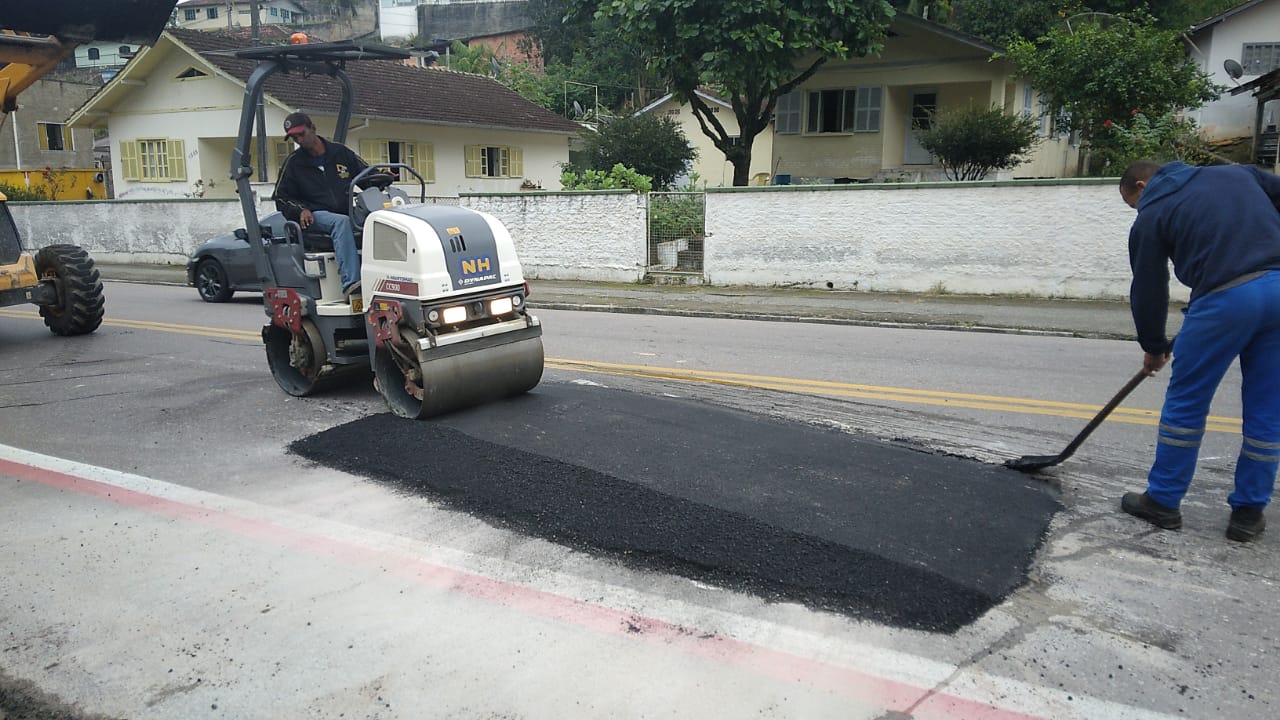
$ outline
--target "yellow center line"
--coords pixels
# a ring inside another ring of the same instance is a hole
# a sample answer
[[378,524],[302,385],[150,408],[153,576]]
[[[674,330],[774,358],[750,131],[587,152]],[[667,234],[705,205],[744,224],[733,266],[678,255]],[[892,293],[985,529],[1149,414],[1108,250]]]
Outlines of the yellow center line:
[[[833,397],[878,400],[900,403],[973,409],[1068,418],[1091,419],[1101,409],[1100,405],[909,388],[904,388],[713,371],[588,361],[558,358],[545,358],[547,368],[611,375],[649,378],[788,392]],[[183,334],[260,343],[260,330],[240,330],[135,320],[106,318],[104,326]],[[1107,421],[1151,426],[1158,425],[1159,413],[1155,410],[1120,407],[1114,410]],[[1237,433],[1241,432],[1241,419],[1231,417],[1209,416],[1205,429],[1217,432]],[[0,309],[0,316],[38,319],[38,313]]]
[[[1068,418],[1092,419],[1102,407],[1097,405],[974,394],[775,377],[719,372],[546,358],[547,367],[613,375],[699,382],[727,386],[774,390],[828,396],[880,400],[903,403],[964,408]],[[1159,411],[1118,407],[1108,419],[1115,422],[1153,426],[1159,423]],[[1240,433],[1241,421],[1237,418],[1209,416],[1205,429],[1218,432]]]

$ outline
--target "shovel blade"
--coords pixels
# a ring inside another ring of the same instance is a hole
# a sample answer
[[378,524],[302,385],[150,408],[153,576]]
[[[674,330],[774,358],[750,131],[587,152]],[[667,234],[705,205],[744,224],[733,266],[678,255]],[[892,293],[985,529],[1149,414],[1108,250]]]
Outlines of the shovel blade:
[[1025,456],[1018,458],[1008,460],[1004,463],[1006,467],[1023,472],[1033,472],[1059,464],[1064,458],[1060,455],[1053,455],[1051,456]]

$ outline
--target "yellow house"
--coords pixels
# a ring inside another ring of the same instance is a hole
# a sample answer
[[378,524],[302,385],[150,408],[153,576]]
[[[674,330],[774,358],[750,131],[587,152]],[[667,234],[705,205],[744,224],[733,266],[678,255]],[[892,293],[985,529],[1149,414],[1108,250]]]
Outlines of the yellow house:
[[[467,192],[517,192],[523,189],[560,190],[561,165],[568,160],[569,141],[581,130],[576,124],[529,101],[489,77],[440,69],[410,67],[391,61],[353,62],[346,68],[355,88],[353,113],[346,144],[371,163],[404,163],[416,169],[426,182],[428,195],[450,197]],[[235,185],[228,179],[246,83],[255,64],[227,53],[248,45],[237,37],[171,28],[70,116],[69,127],[108,131],[116,199],[148,199],[190,197],[235,198]],[[282,123],[287,114],[299,109],[310,114],[323,137],[333,137],[341,92],[336,81],[323,75],[281,74],[266,81],[264,107],[268,142],[263,153],[253,152],[257,188],[266,197],[283,161],[294,146],[283,137]]]
[[1042,116],[1040,97],[1028,81],[1017,78],[1009,61],[993,57],[1001,48],[941,25],[901,13],[894,18],[882,50],[878,55],[825,63],[795,91],[778,99],[773,127],[772,150],[772,182],[779,184],[806,182],[861,182],[891,180],[942,180],[942,169],[914,137],[917,129],[927,126],[934,111],[969,104],[1001,107],[1007,112],[1040,117],[1041,141],[1024,163],[987,180],[1074,176],[1079,147],[1067,135],[1055,131],[1049,118]]
[[[672,94],[666,94],[635,113],[652,113],[659,117],[671,117],[680,127],[697,155],[690,170],[709,186],[731,186],[733,182],[733,165],[725,160],[724,155],[702,131],[690,105],[677,102]],[[769,178],[773,144],[772,132],[766,131],[756,136],[753,143],[750,176],[762,184]],[[730,103],[708,92],[699,90],[695,93],[708,105],[731,136],[738,136],[739,126]]]

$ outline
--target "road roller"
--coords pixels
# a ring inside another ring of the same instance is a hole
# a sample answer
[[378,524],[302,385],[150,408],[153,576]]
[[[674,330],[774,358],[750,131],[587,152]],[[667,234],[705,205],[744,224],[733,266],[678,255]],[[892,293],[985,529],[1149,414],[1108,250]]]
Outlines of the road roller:
[[[240,49],[230,53],[258,63],[247,84],[237,143],[232,155],[232,179],[236,181],[246,225],[235,232],[252,247],[268,319],[262,331],[268,364],[276,383],[291,396],[308,396],[342,382],[370,375],[391,411],[401,417],[421,419],[526,392],[539,384],[544,366],[541,323],[527,308],[528,289],[512,236],[493,215],[459,207],[426,203],[426,181],[409,164],[383,163],[364,169],[349,182],[350,217],[361,252],[360,294],[344,294],[331,238],[274,213],[259,220],[253,198],[251,157],[253,130],[266,79],[277,72],[330,75],[342,83],[343,93],[333,140],[342,143],[350,123],[352,91],[344,65],[354,60],[399,58],[408,54],[398,48],[341,41]],[[416,201],[395,184],[411,177],[418,181],[420,192]]]

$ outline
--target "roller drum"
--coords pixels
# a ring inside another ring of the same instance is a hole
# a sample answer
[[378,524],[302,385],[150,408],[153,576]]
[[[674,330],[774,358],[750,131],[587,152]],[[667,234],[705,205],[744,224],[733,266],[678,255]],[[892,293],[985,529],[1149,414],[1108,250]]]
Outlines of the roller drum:
[[421,419],[475,406],[527,392],[538,384],[543,373],[544,355],[541,337],[534,336],[464,352],[452,354],[423,361],[417,367],[421,382],[405,382],[405,375],[388,352],[380,352],[375,360],[375,370],[380,390],[393,413],[401,417]]

